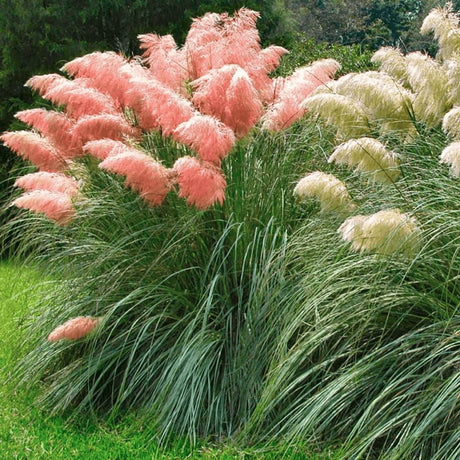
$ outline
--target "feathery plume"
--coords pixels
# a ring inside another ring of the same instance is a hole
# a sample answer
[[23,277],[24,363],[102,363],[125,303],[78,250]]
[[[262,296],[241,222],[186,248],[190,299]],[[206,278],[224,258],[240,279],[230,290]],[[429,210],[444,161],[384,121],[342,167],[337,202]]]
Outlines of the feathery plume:
[[59,225],[63,226],[68,224],[74,216],[75,212],[71,198],[67,193],[53,192],[46,190],[33,190],[22,195],[13,201],[12,205],[35,212],[44,214],[49,219],[54,221]]
[[54,74],[39,75],[31,77],[24,85],[38,92],[42,97],[51,89],[61,84],[68,82],[66,78],[61,75],[52,73]]
[[452,107],[452,103],[449,97],[449,84],[446,72],[439,63],[430,57],[420,52],[413,52],[406,55],[407,65],[408,80],[415,95],[413,102],[414,113],[417,119],[422,121],[431,126],[436,126],[441,123],[442,118],[446,111]]
[[455,106],[444,115],[442,123],[442,128],[445,133],[451,136],[455,139],[460,140],[460,106]]
[[188,121],[180,124],[173,133],[173,138],[177,141],[186,144],[195,150],[202,160],[213,163],[219,166],[221,161],[231,150],[235,142],[235,137],[232,130],[215,118],[207,115],[203,115],[197,114]]
[[73,340],[77,340],[84,337],[92,331],[100,322],[100,318],[96,318],[85,316],[79,316],[81,317],[72,318],[56,328],[50,333],[48,337],[48,341],[53,342],[58,341],[64,339]]
[[125,138],[138,138],[140,135],[140,131],[132,126],[123,116],[119,114],[115,115],[104,113],[100,114],[85,116],[79,119],[73,128],[72,135],[83,144],[93,140],[99,139],[108,138],[120,141]]
[[56,172],[64,170],[67,166],[67,162],[49,142],[38,134],[30,131],[16,131],[14,132],[6,132],[1,135],[0,139],[14,152],[33,163],[39,169],[43,171]]
[[299,68],[290,76],[281,81],[279,79],[280,87],[278,91],[278,96],[267,110],[263,118],[263,127],[272,130],[277,131],[288,127],[305,114],[306,109],[301,103],[317,88],[321,85],[331,80],[335,73],[340,68],[340,64],[336,61],[332,59],[322,59],[311,64],[311,65]]
[[151,157],[134,148],[128,148],[120,153],[106,157],[99,165],[100,168],[110,172],[125,176],[125,184],[134,191],[139,193],[141,197],[151,205],[156,206],[161,205],[170,188],[169,171],[162,165]]
[[351,73],[344,76],[333,82],[334,84],[328,84],[336,93],[347,96],[358,102],[365,111],[368,119],[382,122],[382,129],[387,130],[401,131],[405,133],[415,130],[411,119],[412,107],[412,96],[410,92],[404,88],[391,77],[385,73],[372,71],[360,73]]
[[307,175],[298,182],[294,189],[294,193],[299,199],[304,200],[308,198],[315,197],[320,201],[321,209],[324,212],[331,211],[348,213],[353,211],[357,207],[352,201],[345,184],[333,175],[324,173],[319,171],[315,171]]
[[367,137],[356,139],[352,139],[336,147],[333,152],[328,161],[330,163],[335,162],[339,164],[345,164],[358,170],[369,174],[374,181],[383,183],[388,182],[394,182],[400,174],[398,155],[393,152],[388,150],[382,143],[375,139]]
[[399,209],[383,210],[368,216],[361,215],[350,217],[344,221],[337,231],[341,234],[344,241],[350,242],[353,250],[362,252],[367,251],[373,251],[380,254],[389,255],[397,252],[401,252],[408,255],[412,254],[418,245],[420,231],[415,219],[406,214],[401,213]]
[[448,84],[449,94],[449,98],[452,105],[460,105],[460,54],[455,54],[448,60],[444,62],[443,67],[446,73]]
[[370,132],[368,119],[362,107],[352,99],[346,96],[329,92],[331,93],[319,93],[308,97],[302,102],[302,106],[310,112],[319,116],[328,124],[337,127],[337,138],[341,140],[364,136]]
[[227,14],[206,13],[202,18],[194,19],[185,41],[184,52],[187,58],[189,73],[193,80],[202,76],[212,69],[217,69],[227,64],[236,64],[250,72],[248,67],[255,67],[261,61],[257,59],[260,51],[260,38],[255,24],[260,13],[244,8],[235,12],[233,19]]
[[185,53],[178,50],[174,39],[171,35],[159,36],[155,33],[137,35],[140,42],[140,48],[144,50],[143,57],[149,68],[149,70],[153,77],[176,92],[180,93],[181,95],[186,96],[187,92],[185,85],[186,80],[189,78]]
[[110,97],[93,88],[84,87],[77,84],[75,80],[57,86],[47,91],[44,97],[49,100],[58,105],[65,105],[66,112],[69,117],[76,119],[84,116],[93,115],[104,113],[115,115],[120,113],[117,109],[114,100]]
[[247,134],[251,127],[253,127],[260,117],[262,113],[262,103],[256,90],[246,71],[237,65],[226,65],[219,69],[212,70],[204,76],[192,83],[194,88],[193,103],[199,108],[202,113],[214,116],[218,118],[228,126],[232,128],[237,135],[241,137]]
[[94,156],[100,160],[105,160],[109,156],[118,154],[124,152],[130,148],[130,147],[123,142],[107,138],[101,138],[103,139],[98,139],[85,143],[83,147],[84,152],[90,154]]
[[81,143],[75,140],[71,133],[75,123],[64,114],[60,112],[46,110],[39,108],[21,111],[15,114],[15,117],[36,129],[54,145],[61,155],[67,158],[72,158],[81,155]]
[[222,121],[227,125],[233,129],[237,136],[241,137],[245,136],[256,123],[262,115],[262,104],[254,87],[247,73],[242,69],[238,69],[233,76],[227,91],[227,103]]
[[443,60],[449,59],[453,55],[457,53],[460,46],[459,16],[453,12],[453,6],[452,2],[447,2],[444,8],[439,7],[434,9],[425,17],[420,30],[421,34],[426,34],[433,32],[436,40],[438,41],[439,46],[438,57]]
[[184,51],[187,59],[188,67],[188,72],[192,80],[200,77],[213,68],[218,68],[225,64],[219,53],[214,51],[222,47],[220,43],[224,36],[225,24],[228,15],[224,14],[220,15],[216,13],[207,13],[199,18],[194,18],[191,25],[184,44]]
[[262,69],[267,73],[273,72],[279,66],[280,60],[282,56],[289,53],[288,50],[280,46],[275,45],[271,45],[263,49],[258,53],[262,63]]
[[130,88],[126,96],[126,104],[133,109],[136,114],[139,125],[143,130],[148,130],[161,128],[164,136],[170,135],[178,125],[190,119],[194,113],[194,108],[190,102],[153,78],[136,78],[130,79]]
[[110,51],[108,52],[94,52],[75,59],[64,65],[61,70],[72,76],[77,77],[77,79],[88,79],[88,85],[94,88],[100,92],[109,96],[118,110],[122,104],[122,96],[125,89],[126,91],[126,82],[122,77],[121,70],[127,63],[126,59],[119,54]]
[[440,158],[440,162],[450,165],[450,172],[453,177],[460,177],[460,141],[458,141],[450,144],[444,148],[441,154]]
[[222,205],[225,198],[225,193],[226,183],[225,178],[220,169],[210,163],[202,162],[195,158],[191,157],[182,157],[177,160],[173,166],[173,170],[176,174],[176,181],[179,186],[179,197],[186,198],[189,205],[193,205],[198,209],[203,210],[208,208],[217,202]]
[[407,64],[404,56],[399,49],[391,47],[382,47],[373,54],[370,62],[379,63],[380,65],[380,71],[384,72],[393,77],[400,83],[403,85],[407,85]]
[[76,196],[79,190],[77,181],[73,178],[61,173],[53,173],[42,171],[43,172],[38,172],[27,174],[17,179],[16,180],[14,185],[26,191],[41,190],[46,190],[50,192],[56,192],[65,194],[72,197]]

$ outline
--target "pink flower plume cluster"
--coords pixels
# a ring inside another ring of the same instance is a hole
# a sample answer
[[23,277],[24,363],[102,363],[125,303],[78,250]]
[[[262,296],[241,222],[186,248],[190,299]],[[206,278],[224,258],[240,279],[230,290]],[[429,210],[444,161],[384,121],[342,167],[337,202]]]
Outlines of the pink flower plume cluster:
[[75,211],[71,200],[79,193],[78,185],[75,179],[62,173],[57,173],[41,171],[21,176],[15,181],[15,185],[26,192],[13,201],[12,205],[35,212],[44,214],[48,218],[54,221],[59,225],[66,225],[73,219]]
[[226,182],[222,170],[211,163],[204,162],[192,157],[182,157],[177,160],[174,165],[173,170],[176,174],[176,181],[179,186],[179,196],[187,199],[188,203],[200,209],[206,209],[217,201],[222,205],[225,197]]
[[[102,161],[100,168],[124,176],[126,185],[137,192],[152,206],[161,205],[168,191],[173,187],[190,204],[202,209],[224,201],[226,183],[221,168],[222,161],[232,149],[237,139],[245,136],[261,119],[265,128],[277,130],[288,126],[305,113],[300,104],[317,86],[330,80],[339,66],[335,60],[323,60],[297,70],[291,77],[272,79],[269,74],[276,69],[287,50],[275,45],[262,49],[256,25],[259,13],[243,7],[233,15],[209,13],[200,18],[194,19],[183,46],[178,47],[171,35],[142,34],[138,36],[143,55],[130,60],[114,52],[95,52],[72,60],[61,69],[68,77],[56,73],[31,77],[26,84],[61,110],[32,109],[19,112],[17,118],[30,126],[32,131],[5,132],[1,138],[12,150],[31,162],[42,172],[66,173],[74,159],[85,154],[93,155]],[[14,201],[15,205],[44,213],[60,223],[71,217],[71,194],[67,191],[33,188],[31,184],[40,182],[38,178],[23,180],[27,196]],[[142,140],[143,133],[155,130],[190,148],[197,156],[180,158],[171,169],[165,168],[157,159],[136,147]],[[61,204],[65,220],[50,204],[53,197]],[[64,194],[66,199],[52,195],[58,193]]]
[[156,206],[161,205],[171,186],[169,178],[169,171],[158,162],[148,155],[141,152],[133,148],[126,147],[123,151],[113,154],[109,154],[99,165],[100,169],[126,176],[126,185],[136,192],[150,204]]
[[65,339],[70,340],[77,340],[84,337],[92,331],[100,322],[100,318],[96,318],[85,316],[80,316],[69,320],[57,327],[50,333],[48,337],[48,341],[53,342]]

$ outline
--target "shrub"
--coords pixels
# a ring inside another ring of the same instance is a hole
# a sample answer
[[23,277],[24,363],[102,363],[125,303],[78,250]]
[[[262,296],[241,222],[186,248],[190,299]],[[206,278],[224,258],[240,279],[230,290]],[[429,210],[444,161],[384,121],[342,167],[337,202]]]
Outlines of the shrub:
[[[209,14],[195,21],[184,47],[177,49],[169,37],[142,36],[145,64],[110,53],[90,54],[65,65],[71,79],[53,75],[31,78],[29,85],[65,108],[64,113],[72,125],[67,149],[45,135],[4,133],[3,140],[32,160],[27,139],[43,139],[40,152],[60,171],[42,171],[16,181],[27,193],[62,194],[73,204],[72,213],[49,214],[60,226],[37,214],[22,215],[10,223],[26,248],[35,248],[34,258],[58,279],[41,302],[42,316],[28,328],[32,351],[21,363],[19,377],[24,383],[46,382],[41,402],[55,412],[72,408],[75,415],[90,410],[115,418],[126,409],[136,409],[151,420],[160,439],[174,433],[190,436],[230,436],[241,442],[280,440],[318,444],[343,443],[347,458],[381,455],[391,458],[453,458],[457,454],[459,366],[458,356],[459,252],[458,181],[448,171],[457,172],[453,150],[441,153],[454,129],[450,121],[447,135],[441,130],[442,115],[454,105],[450,98],[436,101],[437,82],[420,87],[418,80],[397,81],[382,70],[350,74],[331,80],[339,65],[332,58],[315,61],[283,78],[269,75],[285,51],[278,47],[260,48],[255,23],[258,13],[242,9],[234,16]],[[366,129],[358,139],[352,123],[336,123],[333,109],[310,102],[325,94],[344,97],[363,115],[357,118]],[[427,79],[444,74],[447,95],[455,79],[451,67],[441,60]],[[55,189],[45,185],[44,172],[63,179]],[[167,73],[149,70],[156,52],[160,68],[170,61]],[[410,65],[423,60],[387,53]],[[417,97],[433,103],[416,106]],[[38,131],[41,125],[25,114]],[[246,47],[237,46],[245,36]]]

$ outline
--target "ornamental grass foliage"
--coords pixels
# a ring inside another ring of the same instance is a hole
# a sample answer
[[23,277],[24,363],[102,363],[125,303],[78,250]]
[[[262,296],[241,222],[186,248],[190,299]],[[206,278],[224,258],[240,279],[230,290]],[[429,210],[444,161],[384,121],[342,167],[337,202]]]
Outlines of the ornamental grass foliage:
[[460,78],[456,39],[460,32],[458,17],[449,6],[431,11],[421,30],[434,33],[441,49],[437,58],[386,48],[373,55],[382,68],[334,77],[341,65],[332,58],[317,60],[282,77],[272,74],[286,50],[274,45],[261,49],[256,27],[258,13],[243,8],[233,15],[209,13],[194,20],[184,45],[178,48],[171,36],[139,35],[143,56],[129,59],[113,52],[93,53],[66,63],[61,74],[32,77],[26,84],[57,106],[55,110],[30,109],[16,115],[32,129],[3,133],[2,141],[31,164],[17,181],[18,195],[11,204],[32,211],[20,213],[5,228],[14,246],[54,277],[27,328],[28,353],[18,366],[18,382],[43,387],[39,403],[54,412],[97,413],[116,420],[126,410],[137,410],[160,440],[172,435],[230,437],[240,443],[282,442],[323,447],[340,444],[344,458],[458,458],[460,370],[459,170],[456,83]]

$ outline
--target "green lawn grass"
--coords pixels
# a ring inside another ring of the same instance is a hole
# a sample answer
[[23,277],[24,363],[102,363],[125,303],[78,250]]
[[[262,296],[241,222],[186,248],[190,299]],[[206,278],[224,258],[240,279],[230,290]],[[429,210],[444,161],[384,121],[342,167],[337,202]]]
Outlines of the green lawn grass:
[[0,269],[0,379],[3,383],[0,387],[0,458],[5,460],[12,459],[65,459],[74,458],[97,459],[171,459],[179,458],[196,459],[273,459],[284,458],[316,460],[330,458],[340,458],[337,453],[305,454],[303,446],[287,449],[276,447],[271,450],[243,449],[227,444],[218,445],[205,442],[193,447],[189,442],[175,441],[164,448],[154,441],[151,429],[143,426],[141,421],[133,416],[126,417],[121,423],[109,425],[101,421],[81,420],[69,422],[65,417],[46,414],[33,406],[33,400],[37,391],[16,390],[10,378],[16,362],[27,349],[27,344],[21,326],[32,315],[31,306],[46,287],[42,276],[33,269],[5,262],[1,262]]

